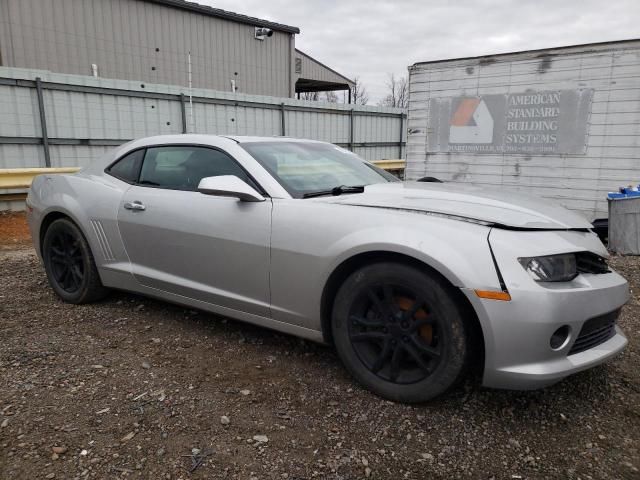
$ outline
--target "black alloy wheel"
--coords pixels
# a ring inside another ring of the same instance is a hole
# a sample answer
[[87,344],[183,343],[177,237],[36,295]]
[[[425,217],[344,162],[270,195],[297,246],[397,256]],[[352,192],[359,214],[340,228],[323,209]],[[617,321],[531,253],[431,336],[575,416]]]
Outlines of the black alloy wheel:
[[358,301],[354,302],[349,319],[349,337],[354,349],[365,366],[383,380],[401,384],[411,384],[425,379],[435,371],[442,358],[443,330],[440,325],[443,320],[433,313],[419,293],[413,290],[394,285],[386,284],[379,286],[371,286]]
[[356,380],[372,392],[391,400],[410,403],[427,401],[445,392],[463,376],[469,356],[469,339],[462,309],[456,303],[457,298],[451,286],[440,275],[403,263],[380,262],[365,266],[354,272],[344,281],[335,298],[332,316],[332,333],[337,352],[346,367]]
[[66,218],[60,218],[52,222],[47,228],[41,246],[45,269],[50,285],[59,297],[66,302],[77,304],[95,301],[104,297],[109,292],[102,284],[91,250],[87,241],[79,228],[70,220]]
[[70,229],[56,229],[50,241],[48,251],[48,257],[50,261],[52,275],[54,280],[61,289],[68,293],[74,294],[83,286],[85,275],[84,261],[80,244],[80,239],[76,237]]

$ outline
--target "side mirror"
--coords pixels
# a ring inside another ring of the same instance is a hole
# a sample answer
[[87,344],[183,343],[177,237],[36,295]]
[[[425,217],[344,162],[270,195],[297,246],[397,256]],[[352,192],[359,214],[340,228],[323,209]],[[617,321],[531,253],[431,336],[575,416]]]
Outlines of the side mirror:
[[248,202],[260,202],[265,201],[265,198],[253,188],[239,178],[233,175],[221,175],[223,176],[206,177],[201,179],[197,189],[202,194],[227,197],[233,197]]

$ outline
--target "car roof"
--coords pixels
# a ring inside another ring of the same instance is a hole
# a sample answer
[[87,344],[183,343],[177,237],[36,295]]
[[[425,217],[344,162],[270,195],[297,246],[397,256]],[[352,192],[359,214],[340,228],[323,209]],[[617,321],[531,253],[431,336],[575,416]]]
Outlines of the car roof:
[[230,135],[198,134],[181,134],[159,135],[145,137],[137,139],[132,142],[139,146],[145,146],[155,144],[175,142],[180,143],[197,142],[208,143],[214,140],[218,140],[222,139],[235,141],[240,144],[246,143],[267,142],[285,142],[308,143],[327,143],[322,141],[307,139],[278,136],[252,136]]
[[136,139],[119,146],[109,152],[98,161],[83,169],[87,172],[97,173],[105,168],[118,158],[130,151],[140,148],[146,148],[160,145],[181,144],[199,144],[215,146],[222,146],[226,143],[231,142],[238,144],[246,144],[260,142],[287,142],[306,143],[327,144],[327,142],[287,137],[269,136],[248,136],[226,135],[196,134],[186,134],[169,134],[149,136]]
[[295,138],[291,137],[275,136],[249,136],[227,135],[219,135],[222,137],[231,139],[239,143],[271,142],[289,142],[312,143],[327,143],[322,141],[307,139]]

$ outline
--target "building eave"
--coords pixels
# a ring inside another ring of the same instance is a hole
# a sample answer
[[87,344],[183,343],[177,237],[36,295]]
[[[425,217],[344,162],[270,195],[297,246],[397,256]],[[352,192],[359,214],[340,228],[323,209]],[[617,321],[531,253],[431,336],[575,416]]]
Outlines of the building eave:
[[245,24],[259,27],[263,27],[282,32],[296,34],[300,34],[300,29],[297,27],[248,16],[192,2],[181,0],[143,0],[149,2],[164,5],[170,7],[186,10],[205,15]]
[[605,48],[610,46],[613,47],[628,43],[635,43],[640,42],[640,39],[629,39],[625,40],[620,40],[601,42],[554,47],[510,52],[502,52],[493,54],[489,54],[477,56],[461,57],[445,59],[438,59],[413,63],[412,67],[424,65],[453,62],[457,62],[476,61],[480,63],[491,63],[496,60],[505,59],[510,56],[517,56],[530,54],[551,55],[557,52],[574,49],[593,50]]
[[354,86],[355,82],[347,77],[338,72],[325,64],[319,61],[313,57],[300,50],[296,47],[295,52],[308,58],[319,65],[336,75],[345,80],[350,86]]

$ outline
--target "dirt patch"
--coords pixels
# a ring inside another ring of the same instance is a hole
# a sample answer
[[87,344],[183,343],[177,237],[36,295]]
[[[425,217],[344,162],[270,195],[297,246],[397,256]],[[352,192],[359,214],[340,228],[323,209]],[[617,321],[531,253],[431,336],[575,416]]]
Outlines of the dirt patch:
[[31,238],[24,212],[14,212],[0,211],[0,249],[12,248],[19,246],[29,245],[31,242]]
[[613,263],[632,283],[633,299],[624,309],[620,324],[631,340],[623,354],[605,365],[574,376],[548,389],[528,393],[482,389],[469,382],[433,403],[410,407],[378,399],[353,383],[331,349],[227,319],[119,292],[100,303],[82,306],[65,305],[55,297],[31,248],[0,252],[0,478],[111,478],[354,479],[367,477],[383,479],[516,479],[607,479],[638,478],[640,438],[640,263],[636,257],[614,258]]

